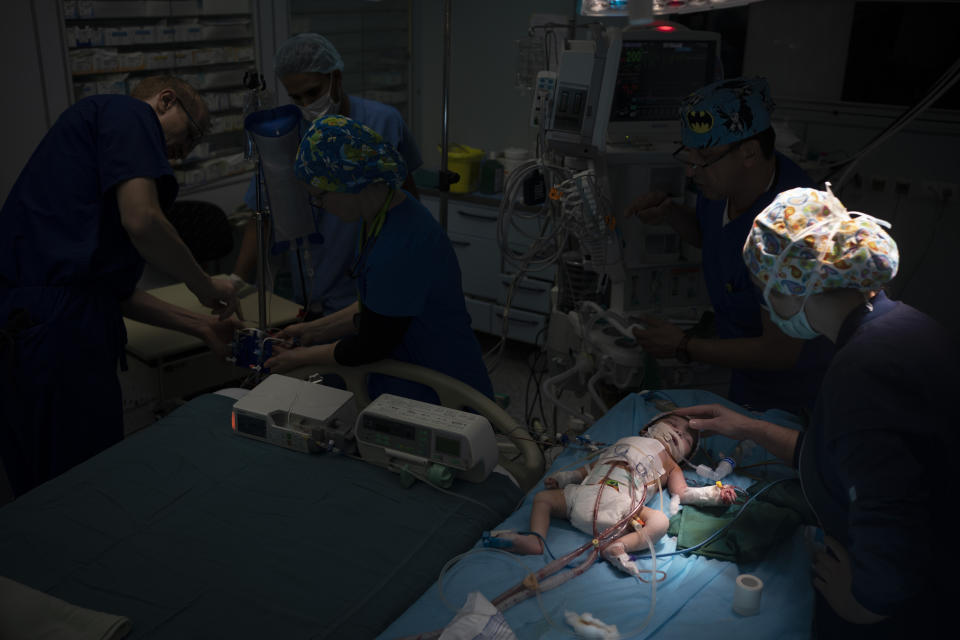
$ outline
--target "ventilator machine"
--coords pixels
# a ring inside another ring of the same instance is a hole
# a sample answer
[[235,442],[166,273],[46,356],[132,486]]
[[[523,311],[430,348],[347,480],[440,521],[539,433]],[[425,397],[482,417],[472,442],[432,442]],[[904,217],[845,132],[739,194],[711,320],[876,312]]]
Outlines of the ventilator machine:
[[[681,143],[676,109],[684,96],[720,77],[719,34],[689,30],[678,24],[660,21],[643,28],[623,29],[591,23],[577,26],[589,30],[586,39],[567,38],[568,25],[540,25],[544,42],[557,42],[558,52],[531,81],[533,97],[529,122],[538,129],[538,157],[510,172],[500,210],[497,236],[505,260],[521,275],[557,266],[558,272],[546,342],[550,375],[540,390],[547,401],[587,426],[608,408],[600,389],[615,389],[618,395],[642,388],[648,362],[631,333],[641,311],[664,317],[681,327],[693,327],[709,304],[699,267],[699,251],[683,243],[672,227],[646,224],[624,215],[634,198],[656,189],[681,202],[688,197],[684,167],[671,156]],[[588,395],[591,408],[582,410],[560,399],[564,389]],[[685,370],[659,378],[679,377],[689,383],[691,367],[669,361],[660,365]],[[513,206],[522,194],[526,205],[540,205],[536,211]],[[541,200],[530,198],[539,192],[546,194]]]

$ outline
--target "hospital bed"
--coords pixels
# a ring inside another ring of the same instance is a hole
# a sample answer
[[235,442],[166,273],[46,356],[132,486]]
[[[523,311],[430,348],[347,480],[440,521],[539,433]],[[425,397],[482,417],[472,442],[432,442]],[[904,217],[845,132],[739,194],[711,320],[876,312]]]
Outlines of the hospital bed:
[[[443,491],[419,482],[405,489],[396,473],[351,457],[329,453],[309,455],[234,435],[229,424],[234,398],[216,394],[199,395],[156,423],[0,509],[0,576],[35,590],[16,597],[36,603],[51,596],[81,608],[123,616],[131,622],[130,637],[193,638],[370,638],[379,634],[429,587],[448,559],[470,548],[483,533],[508,516],[543,472],[543,457],[523,430],[495,403],[457,381],[419,367],[388,361],[360,368],[332,370],[354,387],[373,372],[429,383],[448,407],[470,406],[515,442],[512,453],[525,453],[521,462],[505,460],[506,473],[495,472],[479,484],[459,480]],[[53,615],[66,615],[63,603],[44,605]],[[357,391],[358,410],[368,401],[365,391]]]
[[[677,550],[678,537],[667,535],[656,545],[657,567],[667,577],[656,585],[655,604],[651,615],[651,586],[598,560],[580,576],[507,609],[503,617],[518,638],[574,638],[572,628],[565,623],[565,612],[588,613],[607,624],[616,625],[623,638],[705,638],[710,637],[809,638],[813,603],[809,557],[799,518],[784,520],[778,507],[779,522],[765,521],[774,510],[773,506],[753,513],[753,519],[738,529],[738,538],[729,530],[730,541],[719,535],[716,548],[745,553],[750,535],[761,533],[769,547],[756,558],[742,563],[694,554],[667,555]],[[446,573],[382,634],[379,638],[436,637],[429,634],[448,625],[471,591],[480,591],[489,602],[550,561],[543,556],[517,556],[479,544],[447,569]],[[708,391],[677,390],[628,396],[587,431],[593,443],[610,443],[635,433],[660,411],[655,402],[665,398],[679,406],[715,402],[743,410]],[[755,481],[745,474],[762,473],[760,488],[776,482],[787,496],[799,490],[789,468],[760,464],[723,480],[745,489]],[[745,617],[732,610],[736,579],[745,572],[763,581],[759,612]],[[554,519],[545,541],[556,558],[579,547],[590,539],[563,520]],[[498,524],[497,529],[528,531],[533,496],[544,487],[542,482],[526,496],[522,507]],[[548,473],[565,467],[580,466],[590,451],[573,445],[555,460]],[[704,439],[703,448],[714,455],[732,452],[735,442],[717,435]],[[766,413],[763,418],[798,429],[794,416],[775,411]],[[647,505],[669,511],[669,495],[664,488],[663,504],[656,494],[647,499]],[[743,462],[758,463],[768,455],[757,447]],[[748,521],[763,494],[743,512],[742,521]],[[705,483],[694,472],[687,473],[690,485]],[[680,538],[688,548],[693,542],[681,527]],[[652,568],[650,560],[637,560],[640,569]],[[766,493],[773,494],[779,488],[774,484]]]

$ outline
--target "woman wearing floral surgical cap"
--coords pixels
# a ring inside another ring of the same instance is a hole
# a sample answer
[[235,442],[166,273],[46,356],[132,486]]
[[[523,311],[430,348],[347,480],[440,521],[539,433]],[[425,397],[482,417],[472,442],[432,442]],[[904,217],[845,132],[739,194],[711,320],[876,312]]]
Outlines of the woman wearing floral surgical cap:
[[742,415],[714,404],[676,411],[692,418],[690,427],[715,431],[739,439],[752,439],[798,469],[804,494],[826,535],[826,549],[813,555],[812,577],[815,594],[814,632],[817,638],[898,637],[946,615],[945,599],[952,589],[937,582],[957,575],[945,567],[933,570],[939,560],[929,539],[937,530],[935,505],[949,505],[947,465],[938,463],[941,453],[955,453],[955,411],[948,411],[948,398],[957,391],[957,345],[939,324],[910,306],[890,300],[880,289],[896,275],[899,259],[896,243],[882,227],[889,225],[868,215],[847,211],[827,187],[827,192],[801,187],[783,192],[756,218],[743,249],[744,261],[762,295],[771,318],[786,334],[807,340],[823,334],[838,348],[824,379],[810,425],[803,433]]
[[[424,366],[461,380],[492,399],[492,387],[465,306],[459,265],[449,239],[427,209],[399,187],[408,173],[401,155],[375,131],[344,116],[327,116],[314,121],[301,142],[293,170],[312,196],[315,204],[346,222],[362,222],[349,275],[356,283],[357,302],[338,312],[287,329],[288,335],[301,336],[301,347],[280,352],[265,363],[272,371],[281,372],[311,364],[363,365],[387,357]],[[384,392],[436,403],[437,395],[425,386],[382,376],[370,378],[371,399]]]

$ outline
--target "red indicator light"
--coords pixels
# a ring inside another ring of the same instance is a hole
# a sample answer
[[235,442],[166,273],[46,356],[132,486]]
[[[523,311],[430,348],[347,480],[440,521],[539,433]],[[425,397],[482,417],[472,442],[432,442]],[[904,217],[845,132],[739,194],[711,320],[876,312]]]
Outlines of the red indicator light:
[[231,413],[231,426],[234,431],[238,430],[237,429],[237,418],[235,413]]
[[668,25],[661,25],[656,27],[656,30],[663,32],[670,32],[675,30],[675,27]]

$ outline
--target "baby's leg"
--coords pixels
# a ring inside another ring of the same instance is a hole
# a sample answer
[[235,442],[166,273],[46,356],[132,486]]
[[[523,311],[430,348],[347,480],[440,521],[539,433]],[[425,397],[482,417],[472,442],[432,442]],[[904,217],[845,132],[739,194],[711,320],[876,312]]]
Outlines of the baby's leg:
[[604,550],[604,557],[616,556],[629,552],[646,549],[648,545],[647,540],[652,544],[656,544],[665,534],[669,526],[669,519],[660,511],[644,506],[641,510],[639,516],[644,523],[641,531],[634,531],[624,535],[617,539]]
[[[543,490],[535,496],[530,519],[530,530],[538,534],[545,540],[548,532],[551,517],[566,517],[566,504],[563,489]],[[538,554],[543,553],[543,542],[535,535],[518,535],[513,538],[513,547],[508,548],[509,551],[520,554]]]

